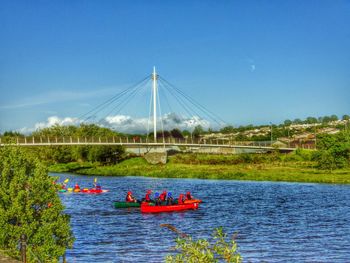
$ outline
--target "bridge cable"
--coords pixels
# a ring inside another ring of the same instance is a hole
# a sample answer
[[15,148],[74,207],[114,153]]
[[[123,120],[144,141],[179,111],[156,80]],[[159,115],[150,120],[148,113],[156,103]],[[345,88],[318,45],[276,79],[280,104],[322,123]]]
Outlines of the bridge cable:
[[102,109],[108,106],[112,103],[117,100],[131,90],[142,83],[147,79],[149,79],[150,75],[147,76],[140,81],[128,88],[115,95],[111,98],[98,105],[89,111],[79,116],[78,119],[81,119],[86,116],[88,117],[83,120],[84,121],[85,121],[93,116],[89,116],[87,116],[91,113],[95,113],[96,114],[101,111],[101,107]]
[[[145,80],[144,82],[139,84],[139,85],[135,87],[127,93],[123,94],[123,96],[119,97],[118,100],[113,101],[116,102],[120,99],[121,100],[120,103],[115,106],[106,114],[105,115],[102,119],[106,118],[109,114],[111,114],[115,109],[119,109],[118,110],[116,114],[120,112],[123,107],[128,104],[128,103],[134,96],[143,86],[145,84]],[[104,108],[107,109],[107,108],[108,107]]]
[[[183,103],[177,94],[175,94],[172,90],[165,86],[164,86],[169,93],[174,97],[180,106],[181,107],[187,112],[189,118],[193,117],[193,115],[189,109],[188,110],[188,106]],[[196,114],[199,116],[197,113]]]
[[159,87],[156,92],[157,92],[158,100],[159,113],[160,117],[162,131],[163,137],[163,143],[165,147],[165,140],[164,131],[163,120],[161,112],[160,100],[159,91],[158,93],[159,89]]
[[148,143],[149,132],[149,128],[150,124],[152,104],[153,96],[153,92],[151,92],[150,100],[149,109],[148,121],[147,124],[148,124],[147,127],[147,135],[146,139]]
[[221,121],[225,123],[219,116],[217,116],[213,113],[208,110],[203,106],[196,102],[190,97],[184,93],[179,89],[172,85],[172,88],[184,98],[192,105],[196,107],[199,110],[205,114],[210,119],[215,122],[220,126],[223,124],[219,122],[218,123],[217,119],[221,119]]
[[165,87],[167,88],[168,92],[172,94],[177,100],[181,107],[182,106],[189,115],[189,119],[190,118],[194,116],[197,116],[203,119],[204,119],[197,111],[186,102],[181,94],[176,93],[174,89],[171,87],[167,85]]
[[[89,113],[94,112],[95,115],[96,115],[100,112],[106,109],[113,103],[117,101],[129,92],[130,92],[136,87],[141,84],[144,80],[139,83],[126,90],[123,91],[118,94],[111,99],[110,99],[104,103],[101,104],[94,109],[89,112]],[[84,120],[92,119],[91,118],[96,116],[93,115],[89,116]],[[85,115],[87,115],[86,113]]]
[[[136,88],[132,91],[126,95],[124,96],[126,97],[125,100],[121,101],[120,104],[117,105],[110,110],[102,119],[106,118],[109,115],[114,111],[116,112],[113,114],[119,114],[122,109],[139,93],[144,86],[144,85],[142,87],[140,84],[140,86]],[[149,81],[149,80],[145,83],[143,83],[146,85]],[[117,111],[114,110],[118,109],[117,110]]]
[[201,108],[203,112],[204,111],[207,112],[208,116],[209,114],[212,115],[216,120],[216,118],[218,119],[226,125],[228,124],[221,118],[216,114],[211,111],[202,105],[185,93],[174,85],[172,84],[168,81],[162,77],[160,76],[161,79],[176,90],[181,94],[188,100],[193,104],[197,106],[197,108]]
[[[162,84],[163,88],[171,95],[173,96],[181,108],[183,108],[188,115],[187,115],[189,120],[190,119],[194,117],[192,116],[198,116],[198,117],[203,119],[198,113],[194,111],[194,115],[191,111],[193,109],[189,109],[189,106],[185,104],[182,98],[171,90],[171,89],[166,86]],[[179,119],[180,117],[183,121],[183,116],[179,116]]]
[[[166,91],[165,89],[166,89],[162,84],[161,86],[159,82],[159,86],[163,88],[159,89],[159,90],[163,96],[166,103],[170,111],[170,114],[175,114],[175,118],[176,117],[176,113],[175,112],[172,108],[169,102]],[[179,130],[180,130],[179,122],[175,120],[175,128]]]
[[178,93],[184,104],[189,105],[186,103],[188,103],[196,108],[198,110],[196,110],[192,107],[189,106],[197,115],[198,116],[204,120],[206,120],[196,111],[199,110],[201,112],[212,121],[216,123],[220,126],[223,124],[219,122],[218,123],[217,119],[207,112],[205,111],[201,108],[196,105],[187,98],[181,93],[176,90],[173,91],[177,93]]
[[[194,109],[191,105],[195,106],[194,104],[187,100],[185,100],[184,96],[181,94],[176,93],[175,90],[170,87],[169,87],[168,91],[177,99],[179,104],[185,109],[187,113],[189,113],[189,117],[191,118],[194,116],[198,116],[200,119],[205,120],[205,118]],[[202,110],[197,107],[196,108],[205,114],[210,119],[215,122],[220,126],[221,124],[214,118],[206,113]],[[188,108],[196,114],[194,115],[190,112],[189,111]]]

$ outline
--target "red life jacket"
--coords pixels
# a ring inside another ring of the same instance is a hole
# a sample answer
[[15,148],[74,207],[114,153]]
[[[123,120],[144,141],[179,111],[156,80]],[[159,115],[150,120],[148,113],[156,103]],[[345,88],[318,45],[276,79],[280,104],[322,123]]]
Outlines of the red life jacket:
[[182,194],[180,194],[178,200],[178,204],[183,204],[184,195]]
[[152,200],[150,198],[150,194],[147,193],[145,196],[145,200],[148,201]]
[[133,199],[131,195],[127,195],[126,198],[126,202],[133,202]]
[[191,194],[187,194],[186,197],[187,200],[191,200],[192,198]]
[[159,197],[161,201],[165,201],[166,199],[166,194],[164,191]]

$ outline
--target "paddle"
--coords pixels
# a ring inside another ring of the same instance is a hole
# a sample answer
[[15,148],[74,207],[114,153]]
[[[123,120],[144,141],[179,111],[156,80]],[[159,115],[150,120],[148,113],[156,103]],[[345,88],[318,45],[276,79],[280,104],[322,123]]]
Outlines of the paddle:
[[93,184],[95,189],[96,189],[97,183],[97,178],[95,176]]
[[62,185],[63,188],[65,189],[68,182],[69,182],[69,178],[65,179]]

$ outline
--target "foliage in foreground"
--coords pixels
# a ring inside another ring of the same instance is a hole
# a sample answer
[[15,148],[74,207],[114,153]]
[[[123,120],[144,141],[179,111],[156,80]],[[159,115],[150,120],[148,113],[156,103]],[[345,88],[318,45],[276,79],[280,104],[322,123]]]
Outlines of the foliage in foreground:
[[333,135],[326,134],[324,135],[320,135],[319,141],[318,145],[319,149],[316,154],[316,160],[318,164],[318,168],[322,169],[331,170],[348,167],[350,163],[350,131],[343,131]]
[[166,263],[211,263],[220,262],[237,263],[242,262],[242,258],[237,251],[237,244],[233,238],[228,241],[227,234],[224,232],[222,227],[216,228],[213,234],[213,241],[211,242],[205,239],[194,240],[189,236],[181,238],[176,238],[176,245],[175,249],[179,251],[179,254],[175,255],[168,255],[166,258]]
[[12,257],[19,257],[18,244],[22,233],[27,236],[27,246],[28,251],[27,255],[29,262],[58,262],[59,258],[64,254],[67,248],[72,246],[74,239],[69,225],[70,220],[69,216],[63,213],[64,208],[56,191],[56,187],[52,183],[52,178],[48,175],[46,167],[40,162],[18,147],[9,146],[0,148],[0,248],[8,253]]

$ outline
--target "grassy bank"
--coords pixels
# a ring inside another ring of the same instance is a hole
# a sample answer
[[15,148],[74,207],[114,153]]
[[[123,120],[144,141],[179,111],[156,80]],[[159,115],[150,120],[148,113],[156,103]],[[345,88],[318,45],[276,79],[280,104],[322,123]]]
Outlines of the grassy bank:
[[[350,169],[344,169],[329,171],[315,169],[313,161],[299,161],[289,157],[289,159],[271,156],[263,160],[253,156],[253,159],[249,159],[250,157],[203,155],[180,155],[170,157],[166,165],[153,165],[149,164],[142,158],[132,158],[115,165],[107,166],[101,166],[97,164],[87,163],[78,163],[58,164],[50,167],[50,171],[55,172],[71,172],[88,175],[125,176],[143,176],[165,178],[189,178],[212,179],[247,180],[260,181],[310,182],[317,183],[329,183],[350,184]],[[249,160],[240,161],[240,158],[248,158]]]

